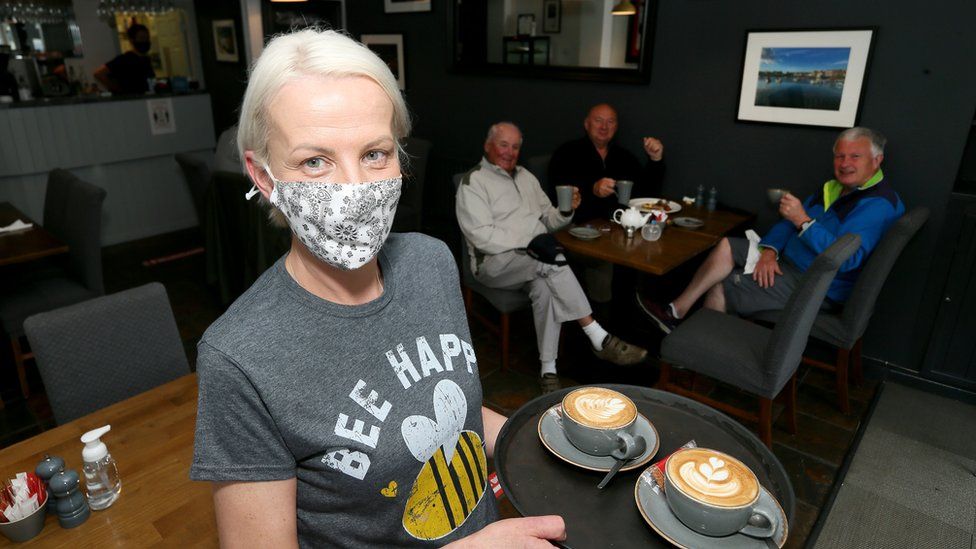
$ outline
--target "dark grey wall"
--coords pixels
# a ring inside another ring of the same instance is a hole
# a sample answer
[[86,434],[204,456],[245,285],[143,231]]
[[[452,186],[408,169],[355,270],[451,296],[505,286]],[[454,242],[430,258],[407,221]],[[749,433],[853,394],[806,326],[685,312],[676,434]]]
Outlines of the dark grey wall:
[[[448,68],[450,45],[448,0],[434,0],[432,13],[383,14],[383,0],[347,1],[350,33],[402,33],[405,41],[407,98],[416,118],[415,134],[432,140],[437,154],[477,160],[486,128],[491,122],[504,119],[516,121],[526,134],[522,157],[549,152],[565,139],[579,135],[587,107],[605,100],[615,104],[621,117],[620,142],[637,153],[641,134],[663,138],[669,168],[664,191],[670,198],[688,194],[699,183],[718,186],[720,201],[758,212],[761,229],[776,219],[774,210],[765,202],[763,188],[776,185],[809,194],[832,176],[830,149],[836,130],[736,123],[735,114],[746,30],[874,26],[878,28],[859,123],[879,129],[890,137],[884,169],[908,206],[926,205],[933,210],[933,219],[906,252],[883,293],[865,343],[865,355],[917,370],[922,357],[917,339],[927,337],[931,318],[918,317],[933,250],[976,106],[976,46],[973,39],[976,4],[969,0],[940,1],[924,4],[902,0],[883,2],[750,0],[735,2],[712,0],[661,0],[659,9],[650,85],[630,85],[537,80],[451,74]],[[449,181],[427,183],[449,193]]]

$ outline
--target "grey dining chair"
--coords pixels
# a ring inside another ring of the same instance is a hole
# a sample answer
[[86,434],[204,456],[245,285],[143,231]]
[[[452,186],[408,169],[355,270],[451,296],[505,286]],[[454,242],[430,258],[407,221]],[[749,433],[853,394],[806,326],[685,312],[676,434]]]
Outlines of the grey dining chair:
[[[465,306],[469,317],[473,317],[500,339],[501,367],[503,371],[508,369],[510,357],[510,314],[531,307],[531,301],[525,292],[518,290],[511,290],[492,288],[483,284],[476,279],[471,268],[471,260],[466,238],[461,234],[461,252],[462,290]],[[473,305],[473,293],[476,293],[486,300],[500,315],[498,323],[479,312]],[[456,192],[465,173],[460,173],[453,176],[454,188]]]
[[62,424],[187,374],[190,370],[165,288],[158,282],[142,286],[32,316],[24,322],[24,329],[35,354],[35,358],[57,423]]
[[16,291],[0,294],[0,323],[10,340],[22,393],[25,399],[30,395],[24,363],[33,356],[21,343],[24,320],[31,315],[92,298],[104,294],[102,271],[101,235],[102,205],[106,196],[106,190],[81,180],[68,171],[56,169],[49,173],[44,206],[44,228],[69,247],[66,256],[54,258],[53,262],[56,268],[34,272],[18,281]]
[[542,189],[555,204],[555,191],[548,180],[548,168],[551,158],[551,154],[545,155],[538,155],[530,157],[525,162],[524,167],[530,171],[539,181]]
[[[929,218],[929,208],[918,207],[905,214],[890,227],[866,262],[854,285],[850,298],[839,311],[821,311],[815,320],[810,336],[836,348],[836,360],[832,364],[804,356],[803,362],[812,366],[835,372],[838,406],[843,413],[850,413],[848,386],[849,371],[856,385],[864,381],[861,351],[862,339],[874,310],[876,301],[888,277],[903,249]],[[763,311],[752,315],[754,319],[776,323],[781,311]]]
[[[842,263],[856,251],[861,239],[855,234],[845,234],[816,258],[804,275],[785,306],[779,321],[772,330],[745,319],[708,309],[701,309],[679,325],[661,342],[661,374],[656,387],[695,399],[746,421],[758,422],[761,441],[772,447],[772,401],[780,394],[785,400],[789,431],[795,432],[796,383],[795,377],[811,328],[831,282]],[[685,388],[671,380],[672,366],[690,370],[732,385],[759,398],[759,414],[719,401]]]
[[206,197],[211,181],[211,171],[206,162],[193,155],[185,153],[179,153],[173,156],[182,171],[192,198],[200,227],[204,227],[205,203]]
[[432,147],[432,142],[420,138],[408,137],[404,144],[404,149],[409,158],[409,166],[404,175],[402,190],[396,213],[392,230],[396,232],[418,231],[422,230],[422,218],[423,196],[427,167]]

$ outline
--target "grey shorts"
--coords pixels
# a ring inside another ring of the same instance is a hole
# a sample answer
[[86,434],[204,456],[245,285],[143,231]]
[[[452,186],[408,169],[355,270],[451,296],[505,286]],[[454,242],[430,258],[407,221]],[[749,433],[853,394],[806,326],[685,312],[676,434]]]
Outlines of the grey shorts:
[[732,272],[722,283],[728,312],[744,316],[749,316],[759,311],[783,309],[799,282],[802,273],[784,257],[780,257],[779,266],[784,275],[777,275],[772,286],[768,288],[761,288],[751,275],[744,274],[743,269],[748,255],[749,241],[744,238],[728,238],[735,266]]

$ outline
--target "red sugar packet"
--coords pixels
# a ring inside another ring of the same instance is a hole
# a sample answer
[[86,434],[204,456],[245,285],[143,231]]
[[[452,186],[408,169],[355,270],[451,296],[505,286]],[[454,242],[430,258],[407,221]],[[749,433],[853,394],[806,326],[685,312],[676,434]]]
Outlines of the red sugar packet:
[[[668,458],[679,450],[698,447],[696,441],[692,439],[663,458],[653,464],[646,469],[647,476],[653,481],[652,489],[655,493],[659,493],[664,490],[665,482],[664,480],[665,468]],[[643,473],[641,476],[644,477]]]

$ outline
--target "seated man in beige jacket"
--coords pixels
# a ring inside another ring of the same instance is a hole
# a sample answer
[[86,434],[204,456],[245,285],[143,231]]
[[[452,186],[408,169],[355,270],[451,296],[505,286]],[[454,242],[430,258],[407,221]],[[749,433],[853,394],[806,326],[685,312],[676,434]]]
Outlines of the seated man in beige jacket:
[[[560,254],[556,265],[540,261],[526,253],[525,249],[537,236],[560,229],[571,221],[572,215],[564,216],[553,206],[534,175],[517,164],[522,138],[520,130],[513,123],[501,122],[490,127],[484,147],[485,155],[480,164],[465,175],[457,191],[456,210],[458,220],[469,249],[471,266],[476,278],[488,287],[524,290],[531,299],[541,364],[540,384],[544,393],[561,388],[555,367],[561,323],[576,320],[587,336],[597,357],[621,365],[635,364],[645,359],[646,351],[607,333],[593,317],[590,305],[577,279]],[[573,197],[573,209],[579,206],[581,198],[577,189]]]

